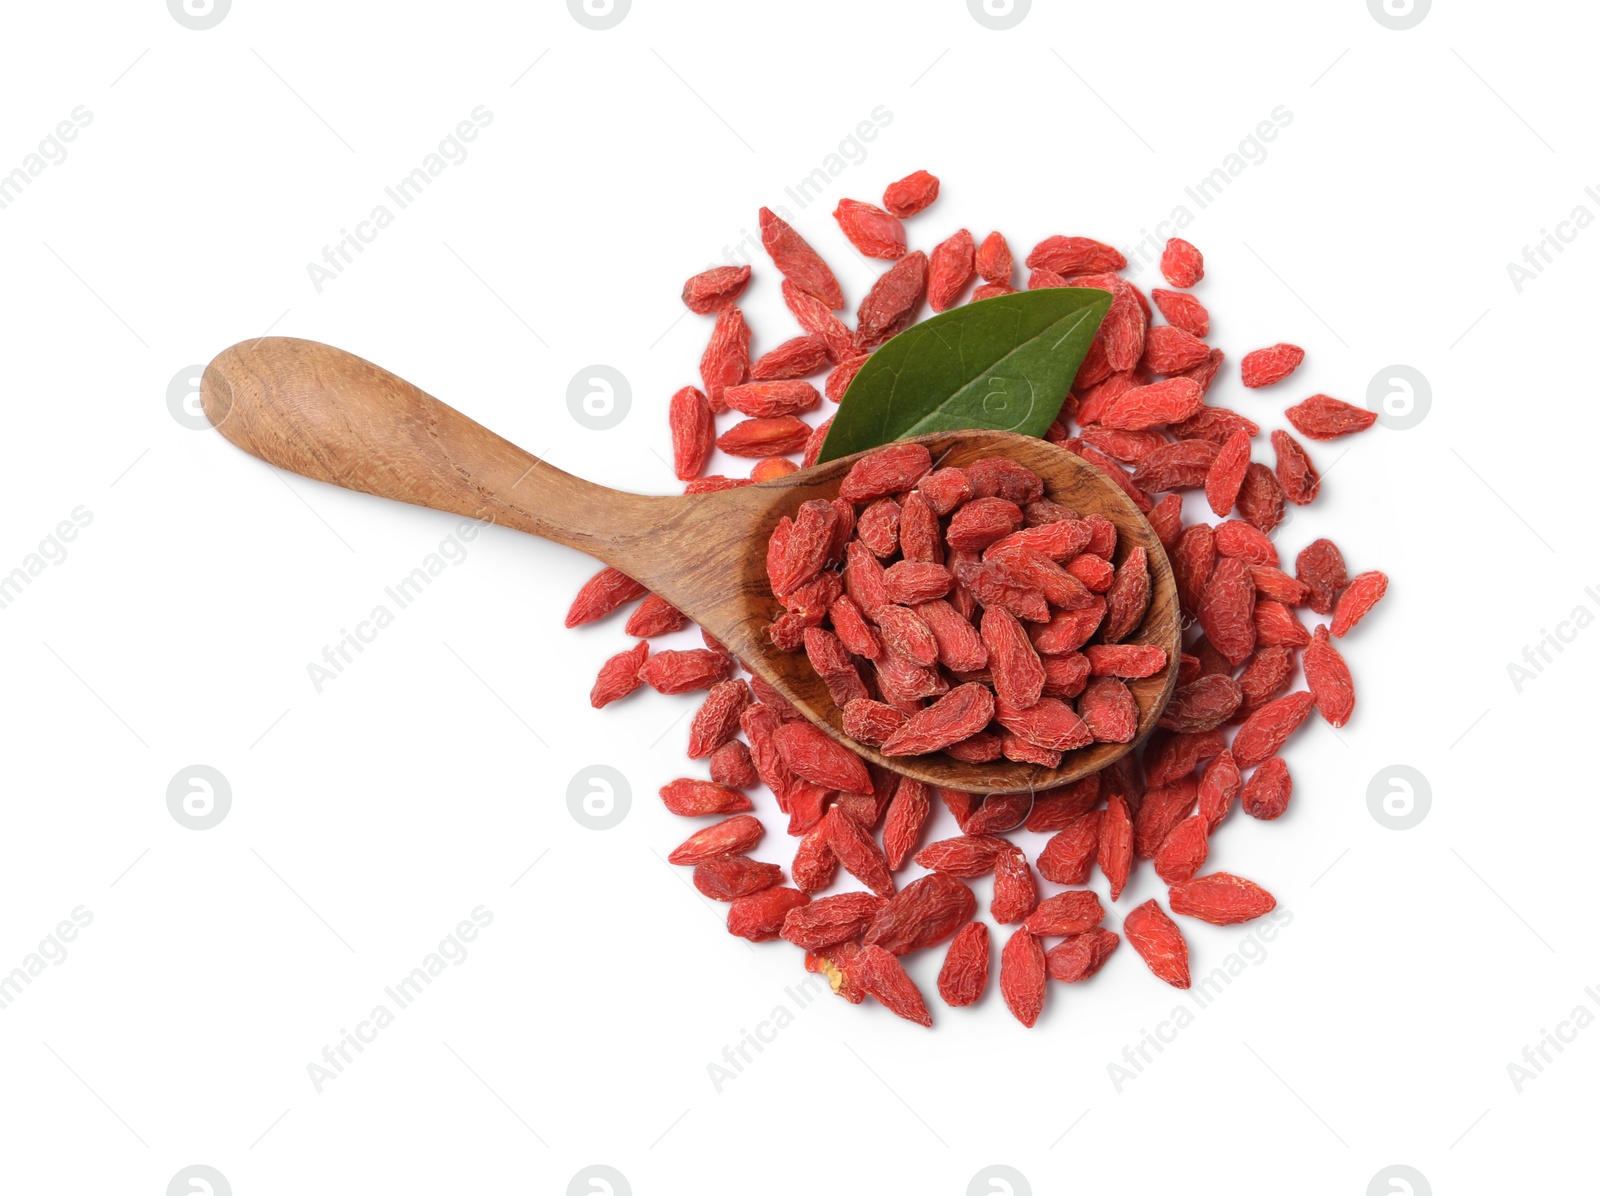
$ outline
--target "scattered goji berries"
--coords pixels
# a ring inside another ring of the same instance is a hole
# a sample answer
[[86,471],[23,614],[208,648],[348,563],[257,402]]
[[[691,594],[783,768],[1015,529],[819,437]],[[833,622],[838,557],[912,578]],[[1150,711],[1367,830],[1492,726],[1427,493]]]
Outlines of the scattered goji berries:
[[[1049,979],[1076,984],[1096,974],[1125,937],[1158,979],[1189,986],[1188,944],[1170,914],[1225,925],[1269,914],[1277,903],[1263,887],[1223,871],[1198,876],[1235,802],[1254,820],[1282,818],[1294,789],[1283,749],[1314,708],[1334,728],[1348,724],[1356,705],[1351,670],[1335,644],[1369,614],[1388,588],[1383,572],[1349,574],[1341,550],[1324,537],[1281,559],[1278,544],[1293,508],[1317,499],[1322,481],[1305,445],[1371,429],[1375,413],[1319,392],[1286,406],[1287,429],[1270,431],[1271,461],[1252,460],[1264,397],[1241,400],[1245,413],[1208,401],[1226,356],[1211,344],[1200,250],[1174,237],[1158,263],[1168,288],[1141,291],[1116,247],[1079,235],[1042,239],[1027,256],[1028,287],[1093,286],[1114,300],[1046,437],[1101,470],[1145,513],[1167,553],[1189,631],[1180,662],[1139,641],[1159,566],[1144,549],[1122,550],[1115,525],[1047,498],[1044,479],[1002,457],[941,469],[921,445],[890,444],[857,460],[834,499],[812,498],[781,518],[768,546],[768,575],[782,611],[770,628],[775,647],[805,654],[837,706],[845,733],[890,758],[938,752],[970,764],[1009,759],[1052,765],[1084,745],[1135,739],[1142,716],[1129,685],[1177,665],[1178,687],[1147,742],[1116,765],[1056,790],[982,798],[895,775],[834,740],[707,636],[704,648],[651,644],[688,626],[686,615],[613,568],[586,582],[568,614],[568,626],[593,623],[634,601],[625,632],[639,641],[601,666],[590,700],[601,707],[646,686],[666,695],[705,691],[688,730],[688,752],[710,775],[666,778],[656,816],[705,820],[668,858],[692,869],[696,891],[727,906],[729,932],[756,942],[785,938],[852,1004],[870,996],[900,1017],[928,1026],[932,1016],[906,965],[947,942],[936,990],[951,1009],[983,1001],[991,964],[990,922],[1011,927],[1000,955],[1001,1001],[1026,1026],[1042,1015]],[[700,385],[681,387],[667,403],[672,469],[689,494],[781,478],[816,461],[830,422],[813,417],[825,398],[837,403],[877,346],[932,312],[1013,292],[1015,262],[1004,234],[939,229],[926,255],[908,244],[906,220],[927,220],[940,182],[921,170],[888,186],[880,207],[846,198],[834,218],[858,252],[890,262],[846,323],[844,289],[817,249],[771,209],[760,210],[760,235],[797,328],[753,357],[751,330],[737,304],[758,279],[744,262],[708,268],[682,284],[686,307],[716,320],[700,363]],[[1243,355],[1239,379],[1252,390],[1283,382],[1305,359],[1299,346],[1283,343]],[[770,792],[796,846],[789,870],[748,856],[764,836],[757,787]],[[1102,924],[1149,859],[1168,896],[1136,904],[1115,930]],[[751,461],[742,477],[704,474],[715,450]],[[988,921],[976,920],[980,884],[992,884]],[[1015,829],[1048,839],[1013,842]]]

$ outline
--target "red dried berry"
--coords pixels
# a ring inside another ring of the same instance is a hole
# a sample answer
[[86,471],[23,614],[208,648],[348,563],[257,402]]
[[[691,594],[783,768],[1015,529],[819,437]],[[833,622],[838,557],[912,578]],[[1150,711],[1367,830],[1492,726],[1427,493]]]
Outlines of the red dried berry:
[[682,296],[685,305],[698,314],[707,314],[735,301],[748,284],[751,274],[750,265],[736,267],[730,266],[714,267],[692,277],[683,285]]
[[1088,890],[1073,890],[1057,894],[1040,902],[1024,921],[1024,928],[1037,937],[1051,937],[1081,934],[1099,925],[1104,917],[1104,910],[1097,895]]
[[1351,580],[1338,599],[1333,615],[1331,633],[1335,637],[1343,637],[1359,622],[1386,593],[1388,580],[1384,572],[1370,571],[1361,574]]
[[1216,562],[1196,610],[1196,615],[1210,643],[1231,663],[1240,664],[1249,656],[1255,645],[1255,627],[1254,623],[1255,591],[1248,565],[1238,558],[1224,556]]
[[862,301],[857,314],[856,346],[860,351],[869,351],[908,327],[915,319],[927,285],[928,258],[921,250],[907,254],[877,280]]
[[1130,944],[1156,977],[1179,989],[1188,989],[1190,985],[1187,944],[1178,928],[1153,898],[1130,912],[1124,920],[1123,931]]
[[897,260],[906,254],[906,237],[904,228],[899,219],[888,212],[868,203],[847,198],[840,200],[833,214],[842,231],[860,253],[868,257],[891,260]]
[[734,899],[729,908],[728,927],[730,933],[753,942],[768,941],[777,937],[789,912],[807,903],[809,899],[806,894],[793,888],[773,887],[756,893]]
[[783,869],[775,864],[755,861],[744,855],[723,855],[696,865],[692,878],[696,889],[711,900],[730,901],[762,891],[782,882]]
[[1152,288],[1151,297],[1156,306],[1171,325],[1180,328],[1195,337],[1204,339],[1209,333],[1209,316],[1205,307],[1191,295],[1180,291],[1173,291],[1160,288]]
[[1125,256],[1113,247],[1086,237],[1072,237],[1055,235],[1039,242],[1030,253],[1025,264],[1031,269],[1048,269],[1062,275],[1090,274],[1123,270],[1127,264]]
[[749,814],[739,814],[694,833],[668,855],[668,862],[675,865],[694,865],[722,855],[744,853],[761,839],[764,829],[760,821]]
[[1089,680],[1078,701],[1078,713],[1095,742],[1127,743],[1133,740],[1138,731],[1139,713],[1137,704],[1131,692],[1121,679],[1110,676],[1099,676]]
[[787,283],[817,300],[827,308],[838,309],[844,306],[843,294],[832,271],[810,245],[784,221],[765,207],[759,213],[762,244]]
[[632,648],[614,655],[602,665],[591,691],[590,700],[593,707],[598,709],[631,693],[641,684],[639,673],[648,655],[649,644],[642,641]]
[[850,977],[857,986],[897,1016],[926,1027],[933,1024],[919,990],[893,955],[879,947],[869,945],[861,948],[850,967]]
[[1178,423],[1194,415],[1203,404],[1203,390],[1189,378],[1177,377],[1129,390],[1108,403],[1100,415],[1100,422],[1110,428],[1136,430]]
[[1287,499],[1298,505],[1306,505],[1316,497],[1320,486],[1320,476],[1303,447],[1285,431],[1277,430],[1270,435],[1276,458],[1275,472]]
[[840,864],[849,872],[879,896],[890,897],[895,891],[893,876],[882,851],[869,833],[835,809],[828,810],[823,819],[829,843]]
[[1046,964],[1050,977],[1066,983],[1077,982],[1091,977],[1104,965],[1121,941],[1118,935],[1103,928],[1096,927],[1068,938],[1046,952]]
[[926,171],[919,170],[887,186],[883,199],[884,208],[897,217],[904,218],[926,209],[936,198],[939,191],[939,179]]
[[1279,343],[1272,346],[1247,353],[1241,362],[1242,384],[1248,388],[1259,388],[1277,383],[1294,371],[1305,357],[1304,349],[1288,343]]
[[1162,325],[1150,328],[1146,334],[1142,364],[1148,372],[1164,375],[1178,375],[1209,361],[1210,348],[1194,334],[1172,325]]
[[1211,510],[1218,516],[1227,516],[1236,502],[1250,463],[1251,441],[1245,429],[1239,428],[1223,443],[1206,475],[1205,484],[1206,497]]
[[976,907],[976,900],[971,890],[959,880],[943,873],[934,873],[915,880],[884,904],[865,928],[862,942],[878,945],[896,955],[904,955],[941,941],[970,919]]
[[598,572],[585,583],[572,603],[566,616],[565,625],[570,628],[598,620],[610,614],[626,603],[648,592],[645,587],[614,568],[608,567]]
[[1160,269],[1163,276],[1172,286],[1187,289],[1196,285],[1204,276],[1203,256],[1198,249],[1184,239],[1174,237],[1169,239],[1164,249],[1160,262]]
[[743,710],[753,701],[749,688],[743,680],[731,679],[713,685],[691,724],[688,754],[692,760],[708,757],[733,738],[738,731]]
[[1248,717],[1235,736],[1230,748],[1240,769],[1251,768],[1276,755],[1292,733],[1299,728],[1312,709],[1314,699],[1309,692],[1299,691],[1266,703]]
[[734,788],[751,788],[760,781],[747,746],[741,741],[731,740],[715,751],[709,760],[709,769],[712,780],[719,784]]
[[832,312],[826,302],[815,297],[786,279],[781,289],[786,304],[805,332],[818,338],[824,345],[828,355],[834,362],[841,362],[860,355],[855,345],[854,335]]
[[1172,781],[1148,790],[1134,815],[1134,855],[1138,858],[1152,858],[1165,838],[1177,824],[1190,815],[1194,808],[1197,795],[1197,782],[1191,770]]
[[986,923],[970,922],[958,931],[949,947],[936,984],[941,997],[951,1007],[963,1007],[974,1003],[981,997],[987,985],[990,963],[989,931]]
[[1303,661],[1308,687],[1322,716],[1333,727],[1343,727],[1353,712],[1355,696],[1351,674],[1343,658],[1331,643],[1328,628],[1319,625],[1316,629],[1312,641],[1306,648]]
[[748,375],[751,381],[772,381],[804,378],[825,368],[827,363],[826,349],[821,340],[811,335],[801,335],[784,342],[761,356],[749,368]]
[[1242,790],[1242,780],[1240,771],[1231,753],[1224,751],[1212,759],[1205,767],[1198,785],[1198,813],[1204,819],[1209,832],[1215,829],[1226,815],[1234,799]]
[[1285,413],[1293,426],[1304,435],[1315,440],[1327,440],[1365,430],[1376,422],[1377,416],[1374,412],[1319,393],[1287,408]]
[[1274,820],[1285,812],[1292,793],[1292,783],[1287,764],[1277,755],[1262,763],[1243,786],[1241,806],[1247,815],[1262,820]]
[[935,312],[941,312],[954,305],[961,292],[974,274],[974,244],[969,230],[961,229],[934,248],[929,259],[927,290],[930,307]]
[[750,330],[740,310],[736,306],[728,305],[719,309],[716,324],[699,366],[704,390],[714,412],[725,410],[724,393],[726,387],[744,382],[749,361]]
[[671,813],[682,816],[698,816],[744,812],[753,809],[749,798],[737,791],[709,781],[682,778],[670,782],[659,790],[664,804]]
[[1096,857],[1102,820],[1102,811],[1090,811],[1076,817],[1049,840],[1038,856],[1036,864],[1041,875],[1054,883],[1068,885],[1080,885],[1087,882],[1091,864]]
[[1121,794],[1113,794],[1108,798],[1102,821],[1097,853],[1097,862],[1103,874],[1107,877],[1111,899],[1117,901],[1126,884],[1132,867],[1134,830],[1127,800]]
[[886,905],[885,899],[872,894],[858,891],[829,896],[792,909],[784,919],[780,933],[785,940],[808,951],[820,951],[841,942],[856,939]]
[[1185,915],[1216,925],[1229,925],[1251,920],[1272,911],[1277,905],[1272,895],[1255,883],[1225,872],[1218,872],[1171,887],[1168,900],[1174,913]]
[[1169,885],[1189,880],[1196,874],[1207,858],[1209,828],[1204,816],[1197,814],[1184,819],[1169,831],[1156,851],[1153,860],[1155,870],[1158,876]]
[[1342,553],[1332,541],[1318,538],[1299,553],[1296,559],[1296,577],[1308,587],[1307,603],[1315,613],[1326,615],[1332,614],[1337,599],[1349,581]]
[[1009,1010],[1023,1025],[1032,1028],[1041,1013],[1045,995],[1047,975],[1043,949],[1037,938],[1023,928],[1012,933],[1002,950],[999,985],[1002,995]]

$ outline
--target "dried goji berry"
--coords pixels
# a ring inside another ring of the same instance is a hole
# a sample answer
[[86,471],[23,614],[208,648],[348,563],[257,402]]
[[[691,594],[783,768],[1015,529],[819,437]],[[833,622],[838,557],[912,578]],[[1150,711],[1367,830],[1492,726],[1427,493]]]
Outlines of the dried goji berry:
[[1176,825],[1190,815],[1195,805],[1197,794],[1197,782],[1192,771],[1170,782],[1148,790],[1134,815],[1134,855],[1138,858],[1152,858],[1162,842]]
[[1370,571],[1358,575],[1350,581],[1339,597],[1332,617],[1331,634],[1337,638],[1346,634],[1359,622],[1386,593],[1388,580],[1384,572]]
[[974,244],[969,230],[961,229],[934,248],[929,259],[927,290],[930,307],[935,312],[942,312],[953,305],[974,274]]
[[1103,811],[1090,811],[1076,817],[1064,828],[1053,836],[1041,851],[1036,862],[1040,874],[1054,883],[1068,885],[1080,885],[1087,882],[1091,864],[1096,858]]
[[832,271],[810,245],[784,221],[765,207],[759,213],[761,238],[765,249],[787,282],[832,309],[842,308],[844,302],[842,292]]
[[852,199],[840,199],[833,214],[842,231],[860,253],[868,257],[892,260],[900,259],[906,252],[905,230],[899,219],[875,205]]
[[1151,327],[1146,334],[1142,365],[1150,372],[1163,375],[1177,375],[1209,361],[1210,348],[1194,334],[1171,324]]
[[780,933],[784,939],[808,951],[818,951],[844,941],[856,939],[886,905],[885,900],[873,894],[856,891],[822,898],[791,910],[784,919]]
[[1192,917],[1216,925],[1229,925],[1251,920],[1272,911],[1277,905],[1272,895],[1255,883],[1225,872],[1218,872],[1171,887],[1169,899],[1173,912]]
[[1231,663],[1240,664],[1249,656],[1255,645],[1255,627],[1254,622],[1255,592],[1248,565],[1238,558],[1223,556],[1216,562],[1195,612],[1209,642]]
[[1207,858],[1209,828],[1204,815],[1196,814],[1182,820],[1168,832],[1154,854],[1153,863],[1157,875],[1169,885],[1189,880],[1196,874]]
[[1326,440],[1362,431],[1372,426],[1378,417],[1375,412],[1333,398],[1324,394],[1316,394],[1287,408],[1285,413],[1293,426],[1304,435],[1315,440]]
[[682,298],[686,306],[698,314],[707,314],[733,302],[744,290],[751,276],[750,265],[714,267],[692,277],[683,285]]
[[1245,813],[1254,818],[1265,820],[1275,820],[1285,812],[1292,793],[1292,781],[1286,764],[1281,757],[1273,756],[1261,764],[1243,786],[1241,806]]
[[829,843],[842,866],[875,893],[885,897],[893,896],[895,889],[892,872],[882,851],[870,835],[853,821],[841,815],[837,809],[830,809],[824,816]]
[[669,812],[684,816],[697,816],[734,813],[752,810],[753,806],[748,797],[736,790],[709,781],[681,778],[668,783],[660,789],[660,795]]
[[1209,762],[1202,773],[1197,789],[1199,816],[1203,818],[1209,834],[1222,821],[1242,787],[1241,773],[1230,751],[1223,751]]
[[1314,700],[1309,692],[1299,691],[1266,703],[1248,717],[1235,736],[1230,748],[1240,769],[1251,768],[1277,754],[1286,740],[1302,724],[1312,708]]
[[807,903],[810,898],[804,893],[788,887],[772,887],[753,894],[734,899],[729,908],[728,927],[730,933],[754,942],[768,941],[777,937],[787,915],[792,910]]
[[614,655],[603,664],[592,688],[590,698],[592,707],[598,709],[631,693],[641,684],[640,670],[648,655],[649,647],[647,642],[641,641],[632,648]]
[[1127,264],[1126,257],[1112,246],[1084,237],[1072,237],[1056,235],[1045,238],[1032,249],[1025,263],[1029,268],[1046,268],[1063,275],[1089,274],[1123,270]]
[[1081,933],[1073,935],[1045,952],[1047,972],[1054,979],[1069,983],[1081,981],[1094,975],[1104,964],[1120,943],[1120,936],[1099,926]]
[[1097,852],[1097,863],[1108,880],[1111,899],[1115,901],[1119,898],[1130,874],[1133,856],[1133,825],[1127,800],[1120,794],[1112,794],[1108,798],[1102,821]]
[[753,700],[748,686],[743,680],[731,679],[713,685],[691,724],[688,754],[692,760],[708,757],[733,738],[737,732],[743,711]]
[[1320,476],[1303,447],[1290,434],[1276,429],[1270,436],[1276,457],[1275,472],[1286,498],[1297,505],[1307,505],[1315,498],[1320,487]]
[[[827,301],[816,297],[786,278],[781,289],[786,304],[805,332],[818,338],[823,344],[830,359],[837,363],[860,356],[853,333],[833,314]],[[842,306],[842,298],[831,306]]]
[[1023,1025],[1032,1028],[1042,1011],[1047,980],[1047,975],[1043,949],[1037,938],[1024,929],[1017,929],[1002,948],[999,987],[1008,1009]]
[[675,865],[694,865],[721,855],[742,853],[757,844],[765,831],[759,819],[747,814],[739,814],[723,821],[697,831],[671,852],[668,857],[668,862]]
[[1205,307],[1190,294],[1159,288],[1152,288],[1151,297],[1156,306],[1171,325],[1181,329],[1197,338],[1205,338],[1209,333],[1209,316]]
[[1124,920],[1123,931],[1130,944],[1158,978],[1179,989],[1190,988],[1190,979],[1187,944],[1178,928],[1153,898],[1131,911]]
[[1037,888],[1027,858],[1020,849],[1013,848],[997,856],[991,912],[996,922],[1003,925],[1021,921],[1030,915],[1038,903]]
[[1343,727],[1353,712],[1355,696],[1351,674],[1343,658],[1332,645],[1327,627],[1319,625],[1316,629],[1312,641],[1306,648],[1303,661],[1308,687],[1322,716],[1332,727]]
[[1104,910],[1097,895],[1088,890],[1073,890],[1057,894],[1040,902],[1024,921],[1024,928],[1039,938],[1081,934],[1100,924],[1104,917]]
[[1185,240],[1176,237],[1168,239],[1159,264],[1163,276],[1172,286],[1187,289],[1196,285],[1204,276],[1203,256],[1197,248]]
[[639,670],[639,678],[662,694],[678,694],[711,687],[730,676],[734,663],[730,657],[707,649],[664,650],[647,659]]
[[1242,428],[1235,431],[1220,448],[1206,476],[1205,488],[1208,504],[1217,516],[1227,516],[1236,502],[1250,462],[1250,435]]
[[849,967],[851,979],[862,990],[896,1015],[926,1027],[933,1025],[920,992],[895,956],[880,947],[868,945],[862,947]]
[[566,627],[571,628],[597,620],[610,614],[626,603],[648,592],[644,586],[614,568],[608,567],[598,572],[585,583],[569,608],[565,622]]
[[1130,743],[1137,733],[1139,720],[1138,706],[1131,692],[1121,679],[1110,676],[1098,676],[1089,680],[1078,701],[1078,714],[1096,742]]
[[986,989],[990,964],[989,932],[986,923],[970,922],[955,935],[948,949],[936,983],[941,997],[951,1007],[963,1007],[976,1002]]
[[1324,538],[1314,541],[1299,553],[1296,559],[1296,577],[1308,587],[1307,603],[1314,612],[1325,615],[1332,614],[1337,599],[1349,580],[1342,554],[1333,542]]
[[719,784],[734,788],[749,788],[757,784],[759,780],[747,746],[739,740],[730,740],[712,754],[709,763],[709,769],[712,780]]
[[883,198],[884,208],[897,217],[905,218],[923,210],[935,200],[939,191],[939,179],[926,171],[919,170],[887,186]]
[[971,890],[959,880],[947,874],[936,872],[914,881],[884,904],[865,928],[862,942],[878,945],[896,955],[903,955],[941,941],[970,919],[976,907],[976,900]]
[[783,869],[775,864],[755,861],[744,855],[734,854],[719,856],[696,865],[692,877],[696,889],[712,900],[729,901],[763,891],[782,882]]
[[1261,388],[1278,382],[1293,372],[1304,359],[1304,350],[1297,346],[1286,343],[1279,343],[1267,348],[1255,350],[1245,355],[1241,362],[1242,384],[1248,388]]
[[856,346],[859,350],[866,351],[873,349],[908,326],[915,318],[926,289],[928,264],[928,257],[919,250],[907,254],[877,280],[862,301],[857,314]]

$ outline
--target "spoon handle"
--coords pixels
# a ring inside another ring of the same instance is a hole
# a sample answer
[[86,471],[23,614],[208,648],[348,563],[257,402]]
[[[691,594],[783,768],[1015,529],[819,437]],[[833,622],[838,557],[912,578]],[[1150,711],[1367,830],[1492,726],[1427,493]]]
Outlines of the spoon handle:
[[584,551],[613,563],[615,541],[634,537],[643,520],[647,527],[664,499],[621,493],[580,479],[549,465],[397,376],[353,354],[313,341],[269,336],[235,345],[217,356],[202,374],[201,399],[208,418],[229,441],[260,459],[303,476],[353,490],[506,525]]

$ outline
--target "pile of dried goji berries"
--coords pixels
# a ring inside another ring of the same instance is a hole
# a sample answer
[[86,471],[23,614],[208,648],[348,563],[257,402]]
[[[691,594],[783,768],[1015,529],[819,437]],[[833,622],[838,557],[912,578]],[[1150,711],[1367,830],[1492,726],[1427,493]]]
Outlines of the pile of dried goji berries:
[[1117,527],[1097,513],[1085,518],[1045,497],[1042,477],[1003,456],[935,470],[927,447],[899,443],[873,451],[853,464],[833,501],[811,500],[777,522],[768,546],[768,580],[786,611],[770,625],[770,640],[779,650],[803,649],[840,710],[847,734],[891,757],[944,753],[969,764],[1005,759],[1056,768],[1064,753],[1098,742],[1127,743],[1138,733],[1139,707],[1123,679],[1155,676],[1169,665],[1166,648],[1121,643],[1141,625],[1151,598],[1146,550],[1133,548],[1119,568],[1111,564],[1118,541]]
[[[1072,983],[1093,976],[1125,937],[1156,976],[1180,988],[1189,986],[1188,946],[1170,913],[1223,926],[1256,918],[1276,904],[1260,885],[1222,871],[1201,876],[1209,842],[1237,799],[1246,816],[1274,820],[1290,803],[1291,778],[1280,749],[1312,712],[1341,727],[1355,706],[1350,672],[1334,646],[1382,597],[1388,580],[1375,570],[1350,578],[1340,549],[1320,538],[1298,552],[1290,572],[1271,538],[1288,506],[1314,500],[1321,480],[1304,446],[1286,431],[1272,431],[1273,466],[1251,460],[1259,425],[1242,414],[1204,401],[1226,358],[1208,343],[1209,314],[1192,291],[1205,274],[1199,251],[1174,238],[1160,262],[1168,288],[1145,294],[1123,277],[1124,255],[1088,237],[1048,236],[1026,257],[1027,287],[1096,286],[1114,298],[1048,438],[1102,469],[1145,512],[1172,562],[1191,639],[1183,648],[1176,693],[1146,744],[1102,772],[1048,793],[982,797],[930,787],[869,764],[819,730],[707,636],[705,648],[651,652],[647,639],[686,627],[684,615],[611,568],[587,582],[568,614],[568,626],[592,622],[641,597],[625,628],[639,643],[605,662],[590,697],[597,708],[646,684],[665,694],[709,690],[690,728],[689,757],[708,761],[709,779],[675,779],[660,794],[674,815],[714,819],[671,852],[706,896],[729,903],[729,931],[755,941],[785,938],[852,1003],[869,995],[899,1015],[929,1025],[928,1005],[900,959],[948,941],[936,988],[948,1006],[971,1005],[987,988],[992,950],[969,880],[993,873],[992,920],[1013,929],[1001,951],[999,988],[1011,1012],[1028,1026],[1040,1015],[1050,978]],[[1114,537],[1048,502],[1009,463],[936,470],[901,445],[870,457],[902,471],[831,503],[805,504],[768,552],[784,614],[772,626],[777,647],[806,650],[860,739],[898,751],[1040,759],[1063,749],[1021,717],[1047,697],[1085,726],[1058,742],[1097,736],[1100,707],[1088,688],[1112,689],[1124,620],[1144,613],[1135,569],[1109,569]],[[823,399],[807,378],[827,372],[823,393],[836,403],[870,352],[931,309],[992,297],[1013,291],[1014,261],[1003,235],[958,231],[927,253],[907,250],[904,220],[934,202],[939,181],[921,171],[888,187],[882,207],[844,199],[834,218],[860,254],[894,262],[859,304],[854,331],[834,314],[845,302],[834,273],[796,230],[764,208],[759,227],[800,333],[751,360],[751,331],[735,303],[751,278],[750,266],[712,268],[684,285],[684,303],[717,321],[700,364],[702,387],[684,387],[669,402],[675,469],[691,494],[781,476],[815,460],[828,426],[803,420]],[[1286,408],[1290,426],[1313,441],[1364,431],[1373,413],[1319,393]],[[1168,887],[1166,906],[1148,899],[1107,930],[1101,897],[1084,887],[1098,868],[1115,903],[1143,858]],[[748,857],[764,834],[748,792],[766,786],[798,839],[789,870]],[[1249,389],[1281,384],[1304,359],[1301,348],[1283,343],[1245,354],[1240,379]],[[750,478],[701,477],[711,446],[755,461]],[[936,797],[962,833],[918,848]],[[1015,828],[1052,835],[1034,861],[1004,833]],[[823,895],[843,872],[864,887]],[[743,417],[717,436],[716,417],[731,409]],[[1042,897],[1035,874],[1062,890]],[[896,883],[910,862],[925,874]],[[1302,610],[1328,621],[1307,629]],[[1108,714],[1104,739],[1122,733]]]

